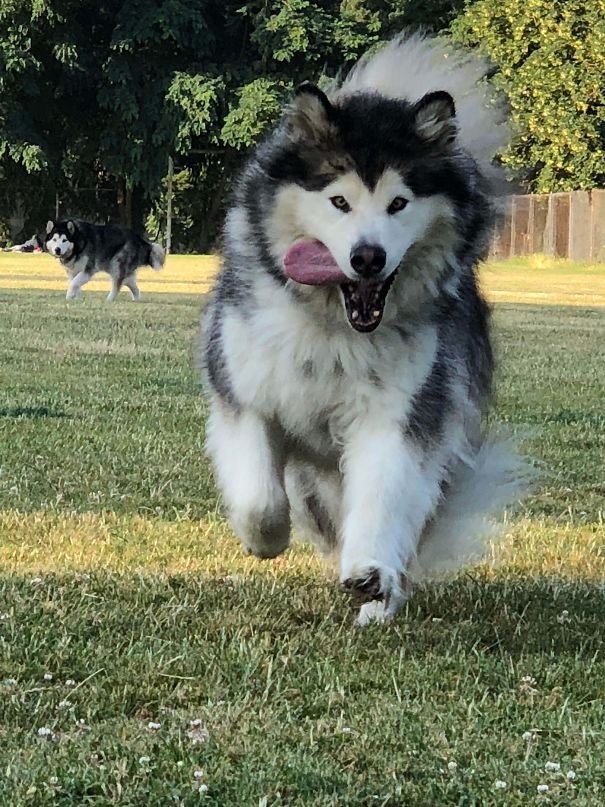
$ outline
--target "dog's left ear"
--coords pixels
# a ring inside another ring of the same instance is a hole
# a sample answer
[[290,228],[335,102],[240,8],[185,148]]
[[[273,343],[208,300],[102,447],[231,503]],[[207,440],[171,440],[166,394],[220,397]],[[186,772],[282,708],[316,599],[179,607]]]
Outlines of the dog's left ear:
[[316,143],[324,139],[330,131],[334,129],[334,110],[327,96],[315,85],[309,82],[305,82],[296,89],[295,96],[286,113],[286,121],[289,133],[292,138],[298,140],[304,140]]
[[73,236],[77,229],[75,224],[73,220],[69,220],[66,225],[67,230],[69,234]]
[[423,140],[444,146],[455,141],[458,128],[455,116],[456,112],[454,101],[450,94],[444,91],[437,91],[426,94],[414,106],[416,131]]

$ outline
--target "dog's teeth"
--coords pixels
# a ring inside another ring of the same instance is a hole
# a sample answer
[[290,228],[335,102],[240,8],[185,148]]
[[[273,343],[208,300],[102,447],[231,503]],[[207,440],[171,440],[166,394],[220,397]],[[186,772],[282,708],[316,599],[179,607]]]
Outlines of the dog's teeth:
[[354,320],[358,319],[359,315],[359,313],[357,310],[353,310],[351,314],[351,319]]

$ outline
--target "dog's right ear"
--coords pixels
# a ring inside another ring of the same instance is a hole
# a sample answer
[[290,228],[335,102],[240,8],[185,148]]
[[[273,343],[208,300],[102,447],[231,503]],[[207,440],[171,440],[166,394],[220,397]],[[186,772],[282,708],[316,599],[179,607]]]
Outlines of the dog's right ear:
[[77,229],[75,224],[73,220],[69,220],[66,225],[67,230],[69,234],[73,236]]
[[46,228],[46,234],[50,234],[50,233],[54,227],[54,222],[51,220],[50,219],[47,223]]
[[293,139],[316,143],[324,139],[335,128],[334,119],[334,110],[327,96],[315,85],[309,82],[305,82],[298,87],[293,100],[286,113],[286,120],[288,132]]

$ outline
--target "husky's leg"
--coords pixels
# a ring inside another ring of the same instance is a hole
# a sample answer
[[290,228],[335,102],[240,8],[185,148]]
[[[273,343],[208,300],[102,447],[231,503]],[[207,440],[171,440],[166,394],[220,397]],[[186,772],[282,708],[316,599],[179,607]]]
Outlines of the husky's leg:
[[130,290],[131,294],[132,300],[135,301],[140,299],[140,291],[137,282],[135,273],[128,276],[124,279],[123,284]]
[[289,462],[285,469],[285,487],[290,506],[292,525],[304,538],[310,540],[320,549],[325,552],[332,552],[337,544],[337,533],[342,503],[342,486],[340,476],[337,471],[320,470],[313,466],[301,463]]
[[215,402],[212,407],[207,429],[207,449],[214,462],[219,484],[230,514],[230,519],[235,532],[249,552],[259,557],[272,558],[284,551],[289,544],[290,528],[289,506],[283,485],[283,454],[281,442],[268,423],[250,411],[236,412],[227,410],[222,404]]
[[107,301],[112,302],[116,299],[118,295],[120,290],[121,284],[117,275],[112,274],[111,277],[112,286],[111,290],[107,296]]
[[438,480],[431,480],[422,468],[420,451],[405,441],[398,424],[392,424],[391,428],[380,426],[360,428],[350,441],[345,451],[344,488],[344,507],[341,539],[340,580],[353,596],[366,603],[358,616],[358,625],[375,620],[383,621],[393,617],[406,599],[409,587],[406,572],[416,552],[421,532],[428,516],[433,512],[439,497]]
[[76,274],[70,281],[66,295],[66,299],[70,300],[77,298],[82,287],[91,280],[91,276],[83,271]]

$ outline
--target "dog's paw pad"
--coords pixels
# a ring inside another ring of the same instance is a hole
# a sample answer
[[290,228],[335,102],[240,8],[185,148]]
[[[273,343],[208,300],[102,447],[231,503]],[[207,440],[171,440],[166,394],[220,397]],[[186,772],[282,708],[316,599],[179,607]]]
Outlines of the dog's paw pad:
[[366,574],[361,576],[348,578],[342,582],[343,587],[357,602],[364,603],[382,599],[381,583],[380,572],[376,569],[369,569]]

